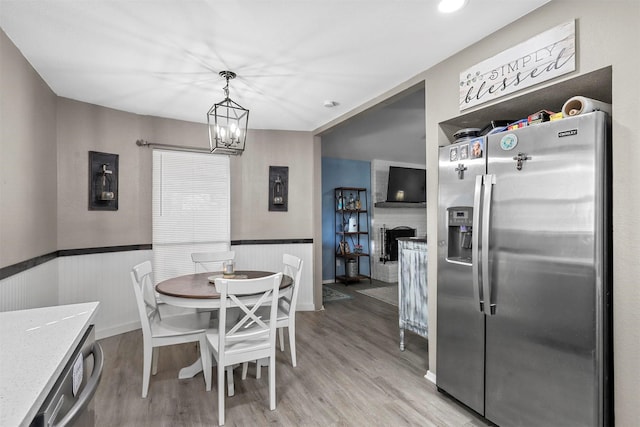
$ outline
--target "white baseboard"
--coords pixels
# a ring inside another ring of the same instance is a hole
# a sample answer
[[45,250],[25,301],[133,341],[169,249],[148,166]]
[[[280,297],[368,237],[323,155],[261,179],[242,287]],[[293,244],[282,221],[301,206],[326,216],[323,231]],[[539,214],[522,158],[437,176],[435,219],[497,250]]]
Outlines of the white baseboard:
[[296,311],[315,311],[315,306],[312,304],[298,304],[296,308]]
[[137,321],[128,323],[110,327],[103,329],[96,329],[95,333],[97,340],[121,334],[135,330],[141,328],[141,324],[139,320]]
[[424,376],[427,380],[431,382],[435,385],[437,385],[436,382],[436,374],[435,374],[431,371],[428,370],[426,375]]
[[[97,328],[95,332],[97,340],[106,338],[136,330],[141,328],[141,324],[139,320],[136,321],[114,326],[101,329]],[[297,307],[297,311],[315,311],[315,308],[313,304],[299,304]]]

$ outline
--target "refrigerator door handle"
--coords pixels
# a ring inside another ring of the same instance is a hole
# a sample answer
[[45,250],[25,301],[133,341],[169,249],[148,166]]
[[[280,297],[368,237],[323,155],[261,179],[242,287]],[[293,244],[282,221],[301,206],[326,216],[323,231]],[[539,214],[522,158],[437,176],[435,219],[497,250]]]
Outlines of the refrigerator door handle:
[[480,205],[482,198],[483,184],[483,176],[479,174],[476,178],[474,197],[472,225],[472,272],[473,280],[472,284],[474,292],[474,299],[478,302],[480,312],[484,312],[484,304],[482,284],[479,265],[479,245],[480,241],[479,237],[481,230],[480,224],[481,218],[481,212]]
[[483,294],[485,298],[484,311],[487,315],[495,315],[496,306],[493,302],[489,262],[489,245],[491,208],[492,196],[492,189],[495,182],[495,175],[489,174],[483,177],[484,196],[482,202],[483,203],[481,232],[482,236],[482,259],[481,263],[482,267],[482,282]]

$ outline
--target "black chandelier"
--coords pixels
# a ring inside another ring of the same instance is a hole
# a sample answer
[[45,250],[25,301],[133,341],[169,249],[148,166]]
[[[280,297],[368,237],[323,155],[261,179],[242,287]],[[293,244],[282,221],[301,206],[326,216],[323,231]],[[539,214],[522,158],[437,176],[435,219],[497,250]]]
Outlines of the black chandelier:
[[248,121],[249,111],[230,99],[229,94],[229,80],[235,78],[236,74],[231,71],[222,71],[218,74],[226,80],[226,86],[224,87],[225,99],[222,101],[213,105],[209,110],[207,114],[207,120],[209,131],[209,140],[211,153],[239,155],[244,151],[248,126]]

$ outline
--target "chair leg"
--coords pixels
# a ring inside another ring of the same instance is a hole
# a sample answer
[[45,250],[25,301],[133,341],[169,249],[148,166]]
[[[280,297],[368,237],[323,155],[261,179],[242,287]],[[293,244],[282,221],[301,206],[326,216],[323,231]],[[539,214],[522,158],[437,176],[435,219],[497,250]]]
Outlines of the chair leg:
[[242,380],[245,380],[247,375],[248,369],[248,362],[244,362],[242,366],[242,377],[241,375]]
[[288,327],[289,342],[291,355],[292,364],[293,368],[297,366],[296,354],[295,333],[295,324],[290,323]]
[[283,329],[285,328],[280,327],[282,328],[278,328],[278,335],[280,343],[280,350],[284,352],[284,333]]
[[152,370],[152,375],[156,375],[157,374],[157,370],[159,353],[159,348],[157,347],[153,347],[152,352],[152,366],[151,364]]
[[256,361],[256,379],[260,379],[261,377],[261,360],[259,359],[257,360]]
[[228,396],[234,396],[235,391],[234,390],[233,366],[227,366],[226,370],[227,372],[227,378]]
[[275,369],[275,354],[271,354],[273,355],[269,359],[269,388],[270,410],[276,410],[276,404]]
[[220,426],[224,425],[224,420],[225,416],[224,411],[225,389],[225,371],[224,367],[218,360],[218,367],[217,371],[218,379],[218,402],[219,424]]
[[203,334],[199,340],[200,353],[201,361],[203,369],[203,373],[205,381],[205,385],[206,391],[211,391],[211,385],[212,367],[211,354],[209,350],[206,335]]
[[155,348],[147,347],[145,344],[143,354],[143,371],[142,394],[142,398],[146,398],[148,394],[150,375],[152,367],[152,360]]

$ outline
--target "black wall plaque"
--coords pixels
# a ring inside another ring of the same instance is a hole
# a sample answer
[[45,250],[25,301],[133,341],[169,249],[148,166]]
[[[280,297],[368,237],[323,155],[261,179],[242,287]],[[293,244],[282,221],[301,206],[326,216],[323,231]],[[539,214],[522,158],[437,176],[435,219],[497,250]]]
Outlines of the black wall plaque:
[[119,157],[117,154],[113,154],[89,151],[89,210],[118,210],[118,199],[119,195],[118,180],[118,167]]
[[275,211],[286,212],[288,209],[288,167],[284,166],[269,166],[269,193],[268,197],[269,203],[269,211]]

